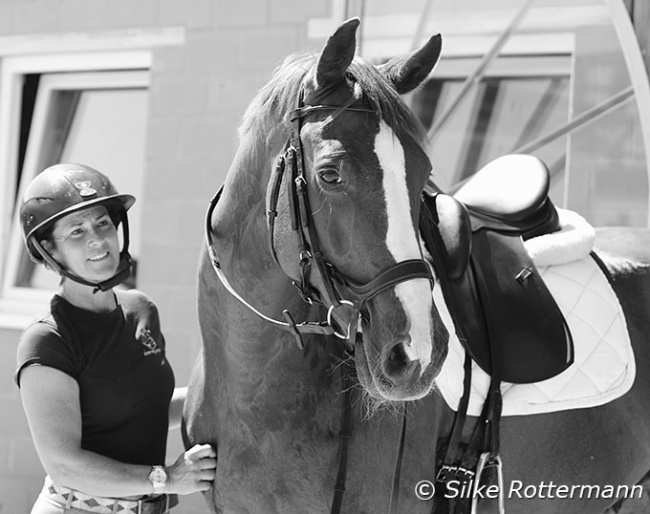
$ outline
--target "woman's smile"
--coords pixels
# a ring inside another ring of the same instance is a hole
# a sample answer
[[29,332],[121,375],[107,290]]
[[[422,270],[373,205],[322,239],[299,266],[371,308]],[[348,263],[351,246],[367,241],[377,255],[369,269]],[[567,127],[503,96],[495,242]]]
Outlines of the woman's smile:
[[108,257],[109,256],[109,252],[105,252],[101,254],[89,257],[88,260],[95,262],[98,261],[102,260]]

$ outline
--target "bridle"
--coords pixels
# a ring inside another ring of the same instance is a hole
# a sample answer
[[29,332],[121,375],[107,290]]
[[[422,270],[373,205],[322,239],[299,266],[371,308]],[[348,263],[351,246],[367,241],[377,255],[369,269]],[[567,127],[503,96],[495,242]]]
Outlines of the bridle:
[[[337,270],[332,264],[327,261],[321,250],[320,241],[314,225],[308,195],[300,134],[303,119],[312,113],[322,111],[334,111],[333,117],[344,111],[352,112],[375,113],[372,109],[351,106],[354,96],[343,106],[327,105],[304,105],[303,100],[304,93],[301,87],[297,108],[289,112],[293,129],[283,152],[278,159],[271,176],[267,198],[267,220],[270,250],[276,262],[280,265],[274,243],[275,220],[278,215],[277,204],[285,174],[288,173],[288,195],[292,229],[298,237],[298,256],[300,279],[293,282],[303,300],[310,304],[317,303],[328,308],[326,321],[305,321],[298,324],[287,310],[283,311],[284,322],[262,314],[247,301],[231,286],[222,270],[212,235],[211,217],[222,192],[222,187],[211,200],[206,219],[206,241],[212,265],[218,277],[227,290],[249,309],[268,322],[287,330],[295,336],[298,347],[303,348],[302,334],[334,335],[346,341],[349,349],[353,349],[357,323],[363,304],[381,292],[402,282],[419,278],[424,278],[430,281],[432,288],[435,281],[429,264],[423,259],[410,259],[393,264],[385,268],[367,283],[358,283]],[[312,273],[324,287],[322,293],[311,285]],[[339,292],[340,288],[345,291],[345,299]]]

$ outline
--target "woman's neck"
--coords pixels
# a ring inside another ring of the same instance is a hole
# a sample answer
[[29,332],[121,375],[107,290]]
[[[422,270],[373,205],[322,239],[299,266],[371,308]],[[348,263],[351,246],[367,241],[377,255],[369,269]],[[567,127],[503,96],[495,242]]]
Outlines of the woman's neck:
[[117,301],[113,290],[92,292],[96,288],[79,284],[66,278],[60,286],[59,295],[71,304],[79,308],[95,312],[109,312],[113,310],[117,307]]

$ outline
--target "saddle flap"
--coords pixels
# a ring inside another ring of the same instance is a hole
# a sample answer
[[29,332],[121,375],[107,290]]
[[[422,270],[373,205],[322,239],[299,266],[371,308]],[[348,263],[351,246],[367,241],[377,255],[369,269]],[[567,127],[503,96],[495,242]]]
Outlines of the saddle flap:
[[[551,232],[557,228],[557,212],[546,195],[548,188],[548,171],[535,160],[531,161],[524,156],[506,156],[509,164],[526,163],[527,176],[536,178],[521,199],[516,194],[504,195],[503,191],[496,196],[486,193],[481,202],[475,201],[480,197],[478,187],[482,184],[491,190],[513,178],[514,168],[489,167],[481,171],[481,176],[466,184],[475,193],[464,195],[474,201],[473,205],[466,205],[457,198],[441,193],[423,194],[420,228],[425,245],[431,254],[445,301],[454,321],[456,331],[466,350],[484,371],[506,382],[519,383],[536,382],[550,378],[565,370],[573,361],[573,342],[564,317],[524,247],[523,238],[530,234]],[[512,201],[503,203],[499,200],[513,196]],[[476,203],[487,212],[477,212]],[[513,182],[521,183],[521,175]]]
[[[471,263],[489,337],[491,358],[490,369],[477,359],[477,363],[486,371],[502,380],[513,383],[528,383],[542,381],[557,375],[571,365],[574,357],[572,337],[562,313],[524,247],[520,236],[499,233],[491,231],[480,231],[474,235]],[[486,354],[486,349],[482,347],[471,347],[484,343],[482,338],[468,334],[467,345],[471,355]]]
[[470,218],[465,206],[450,196],[440,193],[430,195],[425,192],[422,196],[422,207],[420,217],[420,229],[425,245],[434,259],[434,264],[440,267],[438,274],[452,280],[456,280],[462,277],[466,270],[469,260],[472,239]]

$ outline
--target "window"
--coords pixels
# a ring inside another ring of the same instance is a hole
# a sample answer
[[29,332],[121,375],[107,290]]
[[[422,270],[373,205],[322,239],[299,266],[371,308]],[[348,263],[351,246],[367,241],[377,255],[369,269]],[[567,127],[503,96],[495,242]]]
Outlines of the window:
[[[86,164],[107,174],[120,192],[128,192],[141,200],[142,193],[149,78],[149,56],[139,52],[127,54],[105,55],[103,64],[101,54],[91,63],[88,58],[76,60],[70,56],[50,56],[46,58],[9,58],[4,61],[1,78],[3,87],[0,94],[0,178],[3,193],[0,204],[6,215],[2,223],[2,243],[0,247],[0,261],[2,272],[2,287],[1,310],[6,312],[8,303],[13,313],[23,302],[26,312],[34,312],[34,303],[46,302],[58,285],[59,275],[33,263],[24,247],[18,219],[20,200],[26,187],[33,177],[45,168],[58,162],[77,162]],[[130,250],[135,262],[139,254],[140,202],[136,201],[129,214],[131,232]]]

